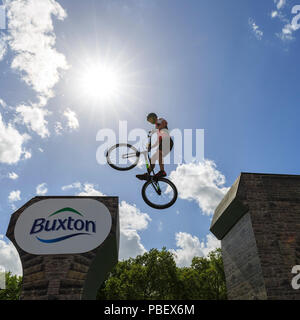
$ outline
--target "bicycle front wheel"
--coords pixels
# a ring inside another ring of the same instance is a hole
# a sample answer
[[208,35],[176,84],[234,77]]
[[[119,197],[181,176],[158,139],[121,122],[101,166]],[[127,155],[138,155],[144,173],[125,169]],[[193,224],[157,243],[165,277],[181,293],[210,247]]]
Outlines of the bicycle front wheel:
[[152,179],[147,181],[144,185],[142,189],[142,196],[144,200],[147,204],[153,208],[158,209],[165,209],[171,207],[175,203],[177,199],[178,193],[176,186],[169,180],[165,178],[161,178],[157,179]]
[[139,151],[133,146],[129,144],[117,144],[109,149],[106,154],[107,161],[109,165],[113,168],[117,170],[124,171],[129,170],[135,167],[138,163],[140,155]]

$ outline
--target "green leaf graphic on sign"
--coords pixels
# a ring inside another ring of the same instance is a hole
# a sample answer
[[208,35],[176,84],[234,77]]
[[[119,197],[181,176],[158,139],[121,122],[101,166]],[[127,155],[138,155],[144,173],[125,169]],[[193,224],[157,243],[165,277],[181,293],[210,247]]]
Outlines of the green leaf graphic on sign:
[[61,209],[55,212],[48,216],[50,217],[62,212],[72,212],[77,214],[81,216],[83,216],[81,213],[74,209],[69,207],[68,207]]

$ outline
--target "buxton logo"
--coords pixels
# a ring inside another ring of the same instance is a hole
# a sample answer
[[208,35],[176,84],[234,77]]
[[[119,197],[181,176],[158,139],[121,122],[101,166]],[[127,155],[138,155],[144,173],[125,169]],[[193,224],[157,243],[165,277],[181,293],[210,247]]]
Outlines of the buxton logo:
[[112,227],[112,219],[111,214],[106,206],[101,202],[95,199],[80,197],[73,198],[65,197],[43,199],[32,204],[22,211],[16,223],[14,232],[16,243],[26,252],[33,254],[43,255],[54,254],[76,254],[90,251],[94,249],[104,242],[109,235]]
[[[49,243],[54,243],[78,236],[85,235],[91,235],[92,233],[96,233],[96,221],[88,220],[84,220],[80,218],[76,219],[69,216],[68,218],[60,218],[49,220],[42,218],[35,219],[31,228],[30,235],[36,235],[37,239],[41,242],[51,244]],[[53,232],[55,231],[75,231],[76,233],[67,234],[62,236],[51,239],[44,239],[37,236],[40,232]],[[70,207],[66,207],[49,214],[48,218],[64,213],[69,212],[73,213],[83,218],[83,214],[76,210]],[[80,230],[82,232],[76,232]]]

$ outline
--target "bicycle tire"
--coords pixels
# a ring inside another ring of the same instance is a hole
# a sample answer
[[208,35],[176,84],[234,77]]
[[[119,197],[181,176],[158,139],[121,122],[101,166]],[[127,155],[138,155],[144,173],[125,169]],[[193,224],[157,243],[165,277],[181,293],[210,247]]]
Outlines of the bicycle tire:
[[[140,156],[139,151],[133,146],[129,144],[125,144],[117,144],[112,147],[107,151],[106,155],[107,163],[114,169],[121,171],[127,171],[133,169],[138,163]],[[127,167],[120,167],[115,164],[113,164],[110,158],[111,155],[114,150],[120,147],[125,147],[123,146],[127,147],[136,153],[136,158],[134,162],[134,163]]]
[[146,190],[148,187],[152,182],[152,180],[148,180],[143,186],[142,191],[142,197],[146,204],[155,209],[166,209],[172,206],[176,201],[178,196],[178,192],[176,186],[169,180],[165,178],[160,178],[156,180],[158,181],[162,181],[166,183],[171,187],[174,192],[173,199],[172,197],[171,201],[163,205],[159,205],[152,202],[147,198],[146,194]]

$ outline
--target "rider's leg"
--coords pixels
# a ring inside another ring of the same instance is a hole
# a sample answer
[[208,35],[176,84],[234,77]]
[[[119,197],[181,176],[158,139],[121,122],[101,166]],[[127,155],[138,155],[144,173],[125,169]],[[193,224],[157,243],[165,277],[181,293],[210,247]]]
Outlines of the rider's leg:
[[167,175],[164,169],[164,165],[163,158],[170,153],[171,150],[173,146],[173,141],[170,139],[163,139],[159,147],[159,159],[160,172],[159,172],[154,176],[159,177],[164,177]]
[[164,155],[162,151],[163,150],[159,150],[159,161],[160,171],[154,175],[156,176],[154,177],[158,178],[165,177],[167,175],[164,169],[163,157]]
[[159,160],[159,150],[157,150],[150,160],[150,172],[154,169],[156,161]]
[[164,167],[163,158],[163,154],[162,150],[159,150],[159,161],[160,171],[164,172]]

